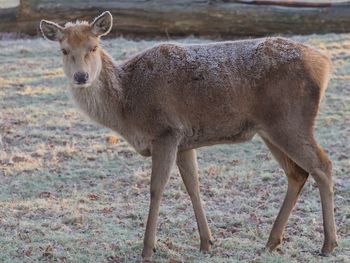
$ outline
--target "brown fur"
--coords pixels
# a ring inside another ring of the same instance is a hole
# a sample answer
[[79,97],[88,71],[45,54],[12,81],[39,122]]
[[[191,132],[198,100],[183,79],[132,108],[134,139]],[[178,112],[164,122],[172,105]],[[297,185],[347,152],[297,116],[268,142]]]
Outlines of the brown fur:
[[85,43],[91,39],[96,39],[96,37],[91,33],[90,26],[88,25],[82,25],[78,27],[74,26],[68,27],[64,29],[64,37],[61,41],[67,40],[69,45],[73,48],[77,48],[81,47],[81,45]]
[[[329,160],[315,141],[313,135],[313,128],[320,101],[328,82],[331,64],[329,59],[318,51],[304,45],[282,38],[267,38],[260,39],[199,45],[162,44],[142,52],[121,65],[115,65],[110,57],[100,48],[97,53],[92,55],[96,62],[86,60],[86,69],[95,72],[88,67],[89,63],[102,63],[97,76],[88,86],[80,87],[70,86],[74,99],[83,111],[95,121],[119,133],[143,156],[152,156],[151,201],[144,242],[143,257],[150,257],[154,251],[157,220],[162,194],[172,166],[176,161],[193,204],[201,239],[201,249],[209,252],[211,245],[211,236],[200,200],[195,148],[222,143],[235,143],[249,141],[256,133],[261,136],[287,174],[289,183],[287,195],[270,235],[267,247],[274,250],[281,242],[283,231],[290,213],[309,174],[315,178],[320,188],[323,210],[325,234],[324,253],[330,253],[336,245],[336,236],[334,218],[332,180]],[[64,29],[64,37],[60,44],[68,45],[72,52],[99,40],[89,32],[89,25],[74,25]],[[64,60],[64,67],[71,67],[70,63]]]

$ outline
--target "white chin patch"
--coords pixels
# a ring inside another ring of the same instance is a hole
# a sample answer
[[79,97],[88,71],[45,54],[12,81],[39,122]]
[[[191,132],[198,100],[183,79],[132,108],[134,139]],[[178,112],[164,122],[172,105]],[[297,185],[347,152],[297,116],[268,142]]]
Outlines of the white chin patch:
[[86,88],[92,84],[88,83],[82,84],[77,84],[74,83],[70,85],[74,88],[78,88],[76,89],[81,88]]

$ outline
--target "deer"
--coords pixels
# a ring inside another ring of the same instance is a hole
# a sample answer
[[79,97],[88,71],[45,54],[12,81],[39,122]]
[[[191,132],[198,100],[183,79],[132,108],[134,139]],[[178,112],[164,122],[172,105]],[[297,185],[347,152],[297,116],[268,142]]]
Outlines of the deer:
[[44,38],[59,42],[64,72],[69,84],[69,90],[77,106],[93,121],[118,133],[142,156],[151,157],[150,203],[143,244],[142,258],[151,258],[155,253],[157,224],[162,196],[173,166],[176,164],[192,204],[200,238],[200,250],[210,254],[213,245],[212,238],[200,195],[198,168],[196,153],[197,148],[219,144],[231,144],[249,141],[256,135],[260,136],[286,175],[288,184],[286,196],[270,233],[266,246],[271,252],[281,245],[287,221],[309,176],[313,177],[319,190],[322,207],[324,235],[324,243],[320,254],[329,255],[337,245],[336,225],[334,215],[332,164],[327,155],[314,138],[315,119],[330,78],[332,67],[330,57],[310,46],[281,37],[272,37],[198,44],[161,43],[135,55],[118,66],[100,45],[100,38],[111,31],[114,19],[109,11],[105,11],[91,22],[83,21],[69,22],[62,26],[49,20],[41,20],[40,29]]

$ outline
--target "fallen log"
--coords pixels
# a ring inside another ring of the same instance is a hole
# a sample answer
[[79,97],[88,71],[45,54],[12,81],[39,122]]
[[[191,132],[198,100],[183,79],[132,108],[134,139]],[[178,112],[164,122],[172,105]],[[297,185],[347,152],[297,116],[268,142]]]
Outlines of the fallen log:
[[[65,0],[58,1],[54,0],[22,0],[16,12],[15,28],[8,27],[8,30],[15,30],[32,35],[38,34],[39,21],[44,18],[61,23],[71,20],[83,20],[90,19],[105,10],[111,11],[114,17],[113,35],[120,35],[136,37],[171,37],[191,35],[228,38],[239,36],[261,36],[279,34],[294,34],[327,33],[331,32],[338,33],[350,32],[350,2],[336,3],[299,2],[293,5],[290,1],[271,0],[267,1],[232,0],[176,0],[172,1],[152,0],[121,0],[117,1],[111,0],[98,1],[88,0],[79,0],[75,1]],[[4,27],[0,25],[0,31],[4,31]],[[0,17],[0,24],[4,23]]]
[[11,7],[10,8],[6,8],[0,9],[0,32],[10,32],[14,30],[14,28],[16,28],[17,15],[19,7]]

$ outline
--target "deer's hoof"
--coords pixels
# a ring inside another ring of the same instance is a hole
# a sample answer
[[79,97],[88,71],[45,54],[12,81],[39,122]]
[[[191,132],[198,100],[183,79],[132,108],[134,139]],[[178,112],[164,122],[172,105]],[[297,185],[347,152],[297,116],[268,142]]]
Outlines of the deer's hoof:
[[282,242],[282,238],[269,238],[269,239],[266,245],[266,249],[271,252],[275,250],[280,246]]
[[144,247],[142,253],[142,258],[145,260],[151,260],[151,259],[153,255],[156,251],[156,249],[154,248]]
[[200,251],[207,253],[210,253],[212,250],[213,241],[209,239],[205,239],[207,240],[201,240],[200,247]]
[[327,242],[325,242],[322,248],[321,253],[322,256],[329,256],[334,250],[336,246],[337,248],[338,244],[336,240],[335,241]]

